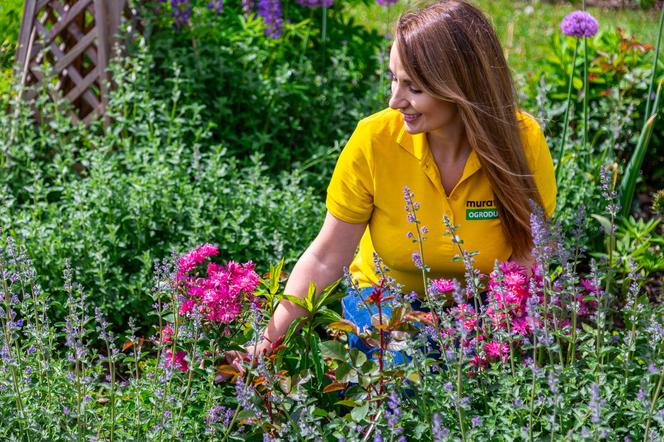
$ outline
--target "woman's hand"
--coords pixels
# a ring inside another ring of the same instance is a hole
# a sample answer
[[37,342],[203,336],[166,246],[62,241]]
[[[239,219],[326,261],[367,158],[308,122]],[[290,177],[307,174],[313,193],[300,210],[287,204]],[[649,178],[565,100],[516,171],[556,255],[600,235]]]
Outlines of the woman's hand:
[[[284,290],[285,293],[301,297],[305,297],[312,281],[320,291],[336,280],[343,274],[343,267],[351,261],[361,237],[365,231],[367,223],[352,224],[339,220],[328,212],[322,227],[316,238],[299,259],[293,270]],[[287,300],[282,300],[277,307],[274,314],[270,319],[263,333],[263,340],[255,347],[245,347],[244,351],[230,351],[225,353],[225,359],[228,365],[241,374],[245,374],[242,362],[250,361],[254,363],[260,353],[271,353],[274,348],[278,347],[278,339],[286,334],[292,322],[297,318],[307,314],[306,310]],[[221,381],[229,379],[233,375],[228,373],[219,373],[215,379]]]

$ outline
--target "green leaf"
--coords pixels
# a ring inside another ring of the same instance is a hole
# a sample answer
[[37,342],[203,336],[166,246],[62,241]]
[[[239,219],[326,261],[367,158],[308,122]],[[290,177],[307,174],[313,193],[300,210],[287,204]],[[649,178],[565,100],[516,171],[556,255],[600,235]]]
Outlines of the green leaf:
[[357,372],[347,363],[341,363],[336,370],[336,379],[340,382],[353,382],[357,383]]
[[315,375],[319,383],[323,382],[324,365],[323,358],[321,353],[320,344],[320,340],[319,336],[315,333],[311,333],[309,342],[310,346],[311,354],[311,361],[313,365]]
[[284,338],[284,345],[290,345],[291,340],[292,340],[295,333],[299,328],[308,318],[304,316],[302,316],[293,321],[289,327],[287,332]]
[[366,354],[357,349],[354,348],[350,350],[350,358],[353,363],[353,365],[357,368],[361,367],[367,360],[367,358]]
[[357,402],[355,400],[351,399],[345,399],[336,402],[335,405],[340,405],[350,407],[355,407],[357,406]]
[[279,288],[279,282],[282,271],[285,261],[283,257],[277,265],[270,264],[270,280],[269,291],[272,295],[276,294]]
[[607,218],[601,215],[595,214],[590,215],[597,220],[600,223],[604,230],[605,234],[610,234],[611,230],[611,221]]
[[314,308],[316,295],[316,287],[313,281],[310,281],[308,292],[305,298],[304,299],[306,303],[306,307],[307,311],[311,313],[314,312]]
[[313,412],[312,411],[312,415],[322,417],[326,417],[330,414],[328,412],[320,408],[315,408]]
[[363,405],[364,406],[354,408],[351,412],[351,416],[354,421],[359,423],[360,422],[367,416],[369,409],[369,404],[368,402]]
[[285,294],[284,293],[283,298],[291,302],[304,309],[308,312],[311,313],[312,311],[307,301],[306,300],[296,296],[292,295]]
[[346,361],[348,354],[343,342],[331,340],[332,341],[328,341],[322,342],[320,346],[321,352],[324,357],[340,361]]

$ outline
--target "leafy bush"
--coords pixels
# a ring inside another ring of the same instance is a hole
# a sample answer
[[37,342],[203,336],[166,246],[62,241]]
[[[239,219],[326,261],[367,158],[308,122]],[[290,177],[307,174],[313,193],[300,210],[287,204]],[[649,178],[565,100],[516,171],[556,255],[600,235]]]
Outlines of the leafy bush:
[[211,141],[210,127],[202,118],[202,106],[180,103],[182,80],[177,76],[169,81],[172,93],[168,99],[155,98],[147,78],[151,63],[150,57],[137,55],[126,68],[115,71],[118,87],[111,99],[107,113],[114,123],[105,132],[101,120],[89,129],[73,125],[59,112],[60,104],[49,103],[44,93],[36,105],[42,116],[49,119],[49,124],[34,124],[32,107],[15,100],[11,110],[0,109],[0,180],[2,204],[0,222],[11,227],[12,234],[25,240],[36,262],[41,284],[49,293],[57,293],[66,259],[82,271],[77,277],[115,323],[121,323],[130,315],[143,319],[151,303],[147,297],[153,261],[177,249],[205,241],[218,243],[223,258],[253,259],[264,264],[283,256],[291,263],[314,236],[324,216],[324,205],[302,183],[297,172],[269,179],[259,154],[253,154],[243,167],[222,146]]
[[19,29],[21,21],[20,17],[23,9],[23,0],[4,0],[0,5],[0,93],[9,90],[12,80],[15,54],[19,33]]
[[[168,10],[161,9],[151,20],[149,48],[155,62],[151,77],[151,88],[161,97],[170,97],[170,87],[167,80],[174,76],[174,66],[180,68],[182,103],[205,103],[204,120],[212,123],[212,139],[227,146],[230,154],[244,160],[257,152],[264,153],[264,163],[274,172],[289,170],[295,165],[312,172],[307,176],[320,191],[326,186],[337,154],[359,119],[385,106],[384,91],[379,91],[381,66],[377,57],[386,40],[374,31],[370,32],[343,15],[340,3],[326,10],[319,8],[307,9],[289,0],[282,4],[285,18],[279,39],[266,35],[263,19],[253,13],[244,16],[239,2],[226,2],[222,14],[206,8],[208,1],[194,2],[188,23],[177,26]],[[325,25],[320,24],[324,14]]]

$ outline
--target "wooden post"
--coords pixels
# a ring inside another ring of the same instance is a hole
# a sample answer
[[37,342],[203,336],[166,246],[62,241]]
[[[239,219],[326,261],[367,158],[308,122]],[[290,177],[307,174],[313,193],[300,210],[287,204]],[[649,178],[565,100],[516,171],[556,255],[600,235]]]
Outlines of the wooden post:
[[[23,86],[38,87],[46,77],[43,68],[47,64],[58,79],[55,99],[64,99],[72,104],[70,116],[75,121],[82,121],[88,124],[97,116],[104,115],[107,104],[109,79],[107,71],[115,39],[124,15],[128,10],[128,0],[26,0],[19,38],[15,71]],[[25,97],[32,96],[29,91]]]

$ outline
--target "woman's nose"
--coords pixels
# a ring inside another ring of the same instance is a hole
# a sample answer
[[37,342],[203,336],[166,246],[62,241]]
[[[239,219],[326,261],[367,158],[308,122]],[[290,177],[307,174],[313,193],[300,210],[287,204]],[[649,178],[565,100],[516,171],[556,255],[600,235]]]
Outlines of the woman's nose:
[[390,98],[388,103],[389,107],[395,109],[399,109],[405,106],[405,101],[398,86],[393,86],[392,89]]

